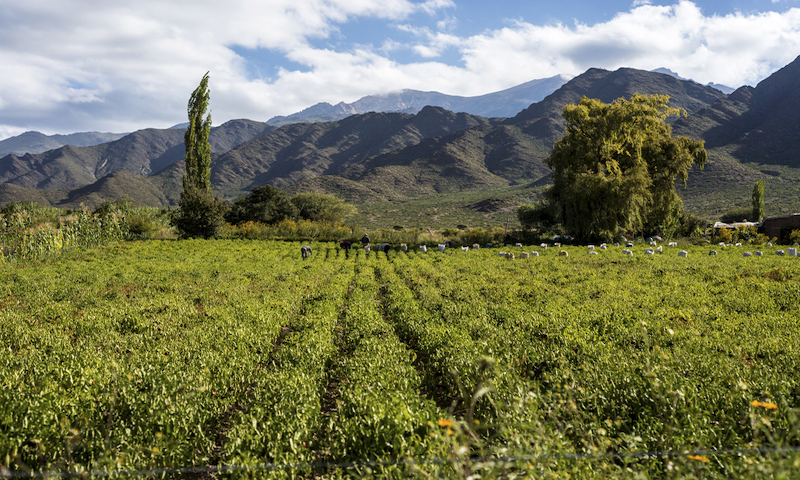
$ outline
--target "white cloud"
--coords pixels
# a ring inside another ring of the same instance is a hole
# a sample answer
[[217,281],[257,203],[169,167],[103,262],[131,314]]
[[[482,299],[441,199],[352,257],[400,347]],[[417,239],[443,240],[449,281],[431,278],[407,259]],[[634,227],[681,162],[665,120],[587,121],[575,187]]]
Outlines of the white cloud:
[[513,26],[467,39],[463,50],[468,71],[496,72],[500,75],[513,75],[518,79],[543,77],[562,73],[579,74],[592,66],[611,70],[623,67],[647,69],[666,67],[702,83],[715,82],[737,87],[746,84],[755,84],[765,76],[793,60],[800,52],[800,9],[791,9],[784,13],[745,14],[739,13],[723,16],[707,16],[692,2],[682,1],[672,6],[641,5],[604,23],[593,25],[578,24],[571,26],[561,24],[540,26],[521,22]]
[[[87,130],[126,131],[146,127],[166,127],[184,120],[187,98],[207,70],[211,72],[211,107],[215,125],[232,118],[265,120],[275,115],[292,113],[320,101],[353,101],[365,95],[409,88],[472,96],[563,73],[577,75],[591,67],[652,69],[663,66],[703,83],[714,82],[735,86],[756,83],[800,54],[800,8],[774,13],[707,16],[694,3],[683,0],[671,6],[656,6],[645,0],[634,0],[630,11],[620,13],[604,24],[538,25],[519,20],[500,29],[469,37],[457,37],[453,0],[229,0],[141,0],[137,2],[108,2],[104,0],[30,0],[0,3],[0,63],[5,68],[0,80],[0,138],[21,130],[36,129],[50,134]],[[233,46],[267,49],[304,66],[302,70],[281,70],[272,78],[252,78],[245,60],[234,52]],[[387,36],[377,47],[360,45],[338,33],[343,24],[362,18],[378,19],[387,25]],[[314,47],[315,40],[337,37],[336,46]],[[424,15],[437,30],[415,24],[415,15]],[[418,60],[405,63],[392,60],[402,53],[414,54]],[[403,34],[404,41],[390,38],[392,32]]]

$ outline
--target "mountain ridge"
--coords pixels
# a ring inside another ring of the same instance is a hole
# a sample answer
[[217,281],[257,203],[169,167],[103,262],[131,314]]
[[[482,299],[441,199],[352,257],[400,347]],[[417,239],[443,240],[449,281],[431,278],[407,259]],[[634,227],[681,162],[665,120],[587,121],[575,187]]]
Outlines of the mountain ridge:
[[69,134],[63,134],[47,135],[37,131],[28,131],[19,135],[1,140],[0,141],[0,158],[10,154],[23,155],[27,153],[36,154],[52,150],[69,145],[79,147],[96,145],[116,140],[125,136],[127,133],[81,132]]
[[570,76],[564,74],[541,79],[537,79],[500,91],[482,95],[469,97],[443,94],[439,92],[426,92],[409,89],[383,94],[365,96],[351,103],[341,102],[335,105],[322,102],[290,115],[273,117],[266,123],[279,124],[296,119],[326,117],[333,120],[337,120],[347,116],[372,112],[394,112],[416,114],[426,106],[437,106],[456,113],[462,112],[487,118],[502,117],[511,117],[532,103],[540,101],[568,81]]
[[[365,112],[332,122],[287,125],[277,129],[258,122],[241,126],[252,135],[226,151],[221,147],[212,157],[212,184],[216,193],[230,200],[254,187],[270,183],[292,192],[312,190],[338,194],[353,202],[402,200],[422,196],[451,194],[481,189],[538,188],[548,182],[549,170],[543,163],[554,142],[564,133],[563,107],[586,96],[608,102],[637,93],[670,95],[670,105],[686,109],[688,117],[670,119],[674,134],[706,140],[710,158],[704,170],[694,169],[684,195],[689,205],[715,209],[719,199],[749,198],[749,191],[757,178],[768,178],[768,193],[796,196],[800,180],[800,162],[788,155],[800,140],[800,57],[755,87],[742,87],[727,95],[712,87],[662,73],[623,68],[613,71],[593,68],[571,79],[539,102],[533,103],[512,118],[490,118],[449,111],[439,107],[425,107],[418,114]],[[149,157],[150,177],[131,177],[118,173],[108,181],[81,186],[81,191],[69,187],[39,193],[10,184],[0,186],[0,202],[26,197],[44,198],[53,205],[74,205],[82,200],[92,204],[113,191],[124,191],[126,181],[139,197],[165,206],[177,203],[183,170],[181,139],[176,138],[170,154],[156,149],[158,155]],[[31,168],[41,157],[30,155],[15,159],[14,175]],[[172,161],[158,171],[151,165],[158,158]],[[10,175],[4,158],[0,165],[0,179]],[[95,169],[104,163],[91,161],[81,168]],[[64,178],[75,171],[66,168],[58,174]],[[83,150],[74,147],[65,153],[76,155]],[[775,129],[781,139],[766,134]]]

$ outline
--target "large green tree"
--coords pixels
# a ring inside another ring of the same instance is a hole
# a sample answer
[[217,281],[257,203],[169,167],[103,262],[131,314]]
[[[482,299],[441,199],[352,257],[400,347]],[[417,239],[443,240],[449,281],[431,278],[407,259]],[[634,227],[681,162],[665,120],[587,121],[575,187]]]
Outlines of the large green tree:
[[238,224],[250,221],[268,224],[277,223],[285,219],[295,217],[297,213],[297,208],[284,194],[280,188],[267,185],[254,188],[248,196],[238,197],[226,215],[225,220],[232,224]]
[[217,230],[224,222],[225,207],[219,199],[213,196],[210,178],[211,146],[208,140],[211,126],[211,115],[206,113],[210,96],[208,86],[209,76],[207,72],[202,79],[200,84],[193,92],[188,103],[188,115],[189,123],[185,135],[185,172],[183,178],[183,190],[180,197],[178,210],[173,217],[173,223],[181,232],[184,237],[202,237],[207,238],[215,235]]
[[630,100],[620,98],[609,104],[585,97],[577,104],[564,106],[563,116],[567,123],[566,133],[554,146],[546,162],[553,171],[554,184],[550,191],[551,198],[558,207],[561,220],[566,230],[581,239],[611,239],[620,237],[624,232],[656,227],[670,223],[682,210],[680,198],[675,190],[676,177],[685,184],[692,164],[703,166],[707,158],[703,142],[683,137],[672,138],[671,126],[665,120],[672,115],[685,115],[685,110],[668,107],[669,96],[659,95],[645,96],[634,94]]
[[349,216],[355,213],[356,209],[353,205],[346,203],[341,199],[333,195],[325,194],[317,192],[305,192],[297,194],[290,199],[297,209],[297,213],[300,218],[320,222],[320,221],[336,223],[341,223]]
[[526,203],[517,208],[517,217],[522,226],[527,229],[539,226],[551,225],[558,222],[552,202],[547,201],[535,203]]

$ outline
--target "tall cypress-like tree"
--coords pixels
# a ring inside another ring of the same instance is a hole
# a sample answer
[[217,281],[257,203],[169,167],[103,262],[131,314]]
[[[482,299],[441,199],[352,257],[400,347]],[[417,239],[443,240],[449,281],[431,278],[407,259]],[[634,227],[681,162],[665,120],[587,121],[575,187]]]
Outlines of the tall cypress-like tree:
[[211,122],[210,114],[204,118],[210,97],[208,86],[209,74],[206,72],[200,84],[191,95],[188,105],[189,125],[185,134],[185,172],[183,178],[183,189],[180,198],[178,211],[173,216],[172,223],[180,230],[183,237],[213,237],[224,222],[225,206],[221,201],[213,196],[210,177],[211,147],[209,141]]
[[753,209],[752,216],[752,221],[759,222],[763,216],[764,212],[764,194],[765,188],[763,179],[761,179],[756,182],[752,195],[752,205]]
[[186,154],[185,159],[186,169],[183,179],[183,185],[184,191],[191,189],[212,193],[210,178],[211,146],[208,140],[211,126],[211,117],[210,113],[204,118],[208,105],[210,94],[208,87],[209,73],[207,72],[202,79],[199,85],[192,94],[188,103],[188,113],[189,125],[185,133],[185,144]]

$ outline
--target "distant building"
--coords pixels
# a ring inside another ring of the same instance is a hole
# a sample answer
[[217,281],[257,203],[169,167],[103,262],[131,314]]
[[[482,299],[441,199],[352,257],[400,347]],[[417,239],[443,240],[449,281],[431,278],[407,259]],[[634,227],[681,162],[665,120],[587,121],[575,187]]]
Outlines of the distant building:
[[780,242],[794,230],[800,229],[800,213],[795,213],[793,214],[764,218],[761,223],[761,231],[770,238],[776,237]]

